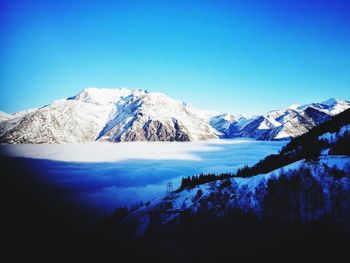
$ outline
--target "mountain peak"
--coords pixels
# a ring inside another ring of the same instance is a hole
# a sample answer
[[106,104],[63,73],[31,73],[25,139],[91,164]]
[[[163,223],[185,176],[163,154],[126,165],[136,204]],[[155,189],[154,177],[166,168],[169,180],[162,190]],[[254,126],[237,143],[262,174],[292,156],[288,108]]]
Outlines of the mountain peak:
[[349,103],[347,101],[340,99],[335,98],[331,98],[327,100],[322,102],[322,104],[324,104],[328,106],[333,106],[337,104]]
[[112,103],[114,103],[120,99],[122,97],[130,95],[132,92],[131,90],[123,87],[119,88],[111,89],[113,88],[102,88],[90,87],[85,89],[84,89],[77,95],[67,99],[71,99],[90,103],[101,105]]
[[297,104],[293,104],[289,106],[288,105],[287,109],[294,110],[298,109],[301,105]]

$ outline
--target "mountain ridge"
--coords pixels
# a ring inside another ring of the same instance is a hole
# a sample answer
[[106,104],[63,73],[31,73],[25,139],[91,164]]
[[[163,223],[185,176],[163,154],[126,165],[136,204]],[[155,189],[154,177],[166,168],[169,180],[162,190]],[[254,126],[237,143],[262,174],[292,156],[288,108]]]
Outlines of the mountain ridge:
[[302,134],[332,117],[350,107],[349,101],[332,98],[320,103],[314,103],[303,105],[293,105],[286,108],[271,111],[265,114],[249,118],[242,116],[235,116],[229,113],[220,114],[212,112],[200,110],[182,101],[175,100],[162,93],[143,90],[131,90],[126,88],[110,89],[86,88],[76,95],[65,99],[56,100],[52,103],[36,109],[32,109],[13,114],[0,113],[0,143],[81,143],[93,141],[119,142],[126,141],[195,141],[219,138],[226,138],[245,137],[263,140],[277,140],[293,138]]

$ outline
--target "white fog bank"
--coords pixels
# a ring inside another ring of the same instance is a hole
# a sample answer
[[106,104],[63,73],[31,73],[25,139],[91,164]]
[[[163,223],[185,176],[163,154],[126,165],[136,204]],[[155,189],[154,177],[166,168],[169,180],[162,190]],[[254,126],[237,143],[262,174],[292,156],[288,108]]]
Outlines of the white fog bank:
[[201,157],[196,153],[205,152],[220,151],[221,145],[234,144],[248,144],[254,142],[254,140],[242,139],[236,139],[234,140],[213,140],[202,142],[137,142],[107,143],[99,142],[80,144],[23,144],[1,145],[0,148],[2,152],[9,156],[60,161],[71,162],[115,162],[135,159],[140,160],[183,160],[200,161]]

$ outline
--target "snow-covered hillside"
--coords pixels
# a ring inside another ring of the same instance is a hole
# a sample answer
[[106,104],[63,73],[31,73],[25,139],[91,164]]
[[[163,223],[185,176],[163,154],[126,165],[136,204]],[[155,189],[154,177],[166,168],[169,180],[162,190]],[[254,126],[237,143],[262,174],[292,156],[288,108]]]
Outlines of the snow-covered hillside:
[[266,140],[271,140],[278,139],[276,140],[293,138],[305,133],[312,128],[328,120],[333,116],[338,114],[349,108],[350,108],[350,102],[338,99],[330,99],[321,103],[313,103],[300,106],[294,105],[288,107],[284,109],[272,111],[260,116],[258,116],[251,120],[244,126],[239,128],[237,133],[233,136],[254,138]]
[[[211,210],[219,215],[231,208],[238,208],[248,212],[249,211],[259,212],[262,209],[259,200],[259,187],[266,187],[269,180],[275,180],[282,174],[287,174],[300,168],[309,169],[312,175],[324,188],[325,195],[329,195],[329,186],[333,182],[331,176],[327,176],[327,171],[334,167],[347,173],[350,168],[350,156],[323,156],[317,161],[313,161],[301,160],[286,166],[265,174],[261,174],[248,178],[235,178],[215,181],[180,191],[176,191],[161,197],[141,207],[127,218],[125,223],[134,222],[137,226],[136,231],[138,235],[144,234],[152,220],[150,217],[153,213],[159,213],[159,219],[162,224],[168,224],[175,220],[183,212],[195,213],[203,208]],[[344,177],[341,183],[350,189],[350,178]]]
[[210,115],[204,111],[200,111],[180,101],[176,101],[161,93],[149,93],[142,90],[138,90],[118,101],[115,112],[99,135],[97,139],[104,141],[179,141],[205,140],[216,138],[219,134],[215,129],[211,127],[208,121]]
[[0,111],[0,122],[3,121],[9,120],[13,118],[14,117],[10,114]]
[[[333,213],[341,213],[348,211],[346,207],[350,206],[350,195],[346,195],[350,190],[350,154],[348,149],[350,136],[349,130],[350,114],[348,110],[302,136],[289,142],[277,155],[268,156],[254,166],[241,169],[233,174],[224,174],[216,177],[210,174],[183,178],[181,187],[141,207],[125,220],[126,224],[131,222],[137,225],[137,233],[143,235],[156,215],[158,221],[165,225],[175,221],[184,213],[194,214],[200,211],[209,211],[219,216],[233,209],[240,209],[246,212],[253,212],[258,215],[268,216],[266,210],[271,209],[265,205],[270,200],[269,206],[275,204],[276,195],[281,195],[288,203],[290,198],[294,198],[289,205],[293,206],[295,210],[288,210],[284,215],[295,217],[306,220]],[[305,208],[308,202],[314,202],[314,206]],[[281,212],[281,204],[273,208]],[[284,191],[290,191],[289,196],[283,195]]]
[[114,109],[113,104],[100,105],[96,105],[80,101],[64,100],[58,100],[49,105],[30,112],[0,123],[0,142],[5,143],[47,143],[84,142],[94,141],[105,124],[108,120],[110,112]]
[[12,114],[0,113],[0,143],[80,143],[98,141],[118,142],[125,141],[194,141],[221,138],[227,138],[244,137],[265,140],[286,139],[295,137],[304,133],[333,116],[350,107],[350,103],[342,100],[331,99],[321,103],[316,103],[300,106],[292,106],[285,109],[270,112],[266,114],[252,118],[248,118],[241,116],[236,117],[231,114],[221,114],[199,110],[183,102],[172,99],[164,94],[142,90],[132,90],[124,88],[116,89],[105,89],[89,88],[83,90],[75,96],[55,101],[49,105]]
[[216,129],[224,135],[222,137],[227,138],[240,137],[238,136],[237,136],[240,130],[243,126],[249,122],[249,119],[243,116],[241,116],[235,117],[234,115],[225,113],[227,114],[223,114],[212,117],[210,121],[211,125]]
[[26,112],[12,115],[13,118],[0,122],[0,142],[5,143],[57,143],[103,141],[117,142],[122,141],[179,141],[202,140],[217,138],[221,134],[209,124],[209,120],[214,114],[198,110],[187,104],[172,99],[162,93],[149,93],[143,90],[130,90],[125,88],[117,89],[107,89],[87,88],[77,95],[66,99],[58,100],[44,107]]

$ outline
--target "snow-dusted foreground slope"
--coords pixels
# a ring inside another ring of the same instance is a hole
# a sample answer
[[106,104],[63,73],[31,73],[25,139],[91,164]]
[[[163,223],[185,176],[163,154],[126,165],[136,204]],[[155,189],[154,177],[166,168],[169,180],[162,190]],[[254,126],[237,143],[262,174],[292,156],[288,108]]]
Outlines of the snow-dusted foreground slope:
[[55,101],[50,104],[37,109],[33,109],[13,114],[0,113],[0,143],[82,143],[96,141],[118,142],[127,141],[195,141],[219,138],[232,138],[239,137],[254,138],[264,140],[276,140],[293,138],[302,134],[339,113],[350,107],[350,103],[343,100],[333,99],[320,103],[314,103],[301,106],[293,106],[251,118],[240,116],[236,117],[231,114],[220,114],[199,110],[183,102],[172,99],[164,94],[142,90],[130,90],[125,88],[115,89],[105,89],[89,88],[81,91],[78,95],[65,99]]
[[138,234],[144,234],[150,225],[154,226],[156,216],[157,222],[164,225],[174,222],[184,214],[194,214],[199,211],[210,212],[218,216],[223,215],[233,209],[239,209],[248,212],[253,212],[259,216],[267,217],[273,215],[279,220],[293,219],[302,220],[314,219],[324,215],[340,216],[348,213],[350,205],[350,154],[349,150],[350,136],[349,130],[350,116],[350,111],[347,110],[306,134],[292,140],[280,150],[279,154],[268,156],[253,166],[240,169],[234,174],[224,174],[220,177],[208,174],[199,176],[183,178],[181,186],[177,191],[173,191],[164,196],[145,205],[129,216],[125,222],[134,223],[137,227]]
[[[167,224],[175,220],[183,212],[195,213],[204,207],[209,210],[214,211],[219,215],[230,208],[239,208],[245,211],[253,211],[257,212],[261,210],[261,202],[259,194],[259,189],[262,183],[265,187],[270,179],[274,180],[282,174],[287,174],[302,167],[311,171],[311,175],[322,185],[325,194],[329,195],[329,188],[334,179],[326,173],[327,169],[334,167],[347,173],[350,171],[350,157],[346,156],[323,156],[317,161],[312,161],[301,160],[286,166],[265,174],[261,174],[248,178],[235,178],[215,181],[208,183],[199,185],[193,188],[173,192],[163,196],[145,205],[129,216],[126,220],[127,223],[132,223],[137,225],[137,234],[142,235],[146,231],[150,224],[152,214],[159,212],[159,219],[162,224]],[[341,180],[342,184],[350,189],[350,177],[345,177]],[[216,199],[219,195],[223,205],[224,203],[225,209],[220,208],[220,202]]]

